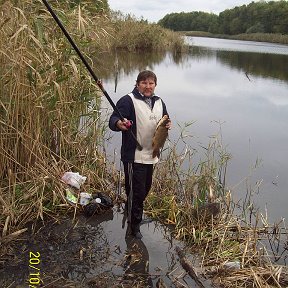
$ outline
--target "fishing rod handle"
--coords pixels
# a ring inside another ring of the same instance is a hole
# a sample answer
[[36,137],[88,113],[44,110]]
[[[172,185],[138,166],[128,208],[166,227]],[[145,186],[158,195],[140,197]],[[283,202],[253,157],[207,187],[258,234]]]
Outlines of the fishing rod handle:
[[[133,121],[131,120],[127,120],[126,118],[126,122],[121,125],[123,125],[128,129],[122,130],[122,129],[118,127],[118,128],[124,132],[126,131],[126,132],[130,133],[133,139],[136,143],[136,146],[139,151],[142,151],[143,149],[143,148],[139,142],[138,141],[135,135],[131,129],[132,125],[133,125]],[[124,121],[125,119],[123,120],[120,119],[119,121]]]

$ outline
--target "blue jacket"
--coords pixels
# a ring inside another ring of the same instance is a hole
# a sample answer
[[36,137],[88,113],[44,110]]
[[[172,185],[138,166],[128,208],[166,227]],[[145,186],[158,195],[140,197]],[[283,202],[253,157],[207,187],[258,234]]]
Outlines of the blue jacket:
[[[137,135],[137,127],[135,111],[133,103],[131,98],[128,94],[119,99],[119,100],[116,104],[116,106],[120,112],[123,117],[129,120],[132,120],[133,124],[130,128],[135,136]],[[124,162],[134,162],[134,159],[136,147],[136,142],[129,131],[122,131],[121,159]],[[120,131],[116,125],[117,121],[121,119],[115,111],[114,111],[110,117],[109,122],[109,126],[111,130],[116,131]],[[155,101],[162,101],[163,109],[163,116],[168,115],[165,103],[163,101],[160,97],[156,96],[152,96],[152,108],[154,105]],[[132,92],[135,97],[144,101],[144,96],[141,95],[136,87],[135,87]]]

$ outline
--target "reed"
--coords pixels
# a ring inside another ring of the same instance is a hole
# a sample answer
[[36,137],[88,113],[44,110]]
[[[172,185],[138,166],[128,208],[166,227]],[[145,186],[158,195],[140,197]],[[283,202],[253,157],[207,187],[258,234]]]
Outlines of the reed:
[[[251,208],[251,190],[245,199],[244,204],[234,203],[232,193],[226,186],[225,182],[227,166],[232,156],[226,151],[221,138],[221,131],[211,138],[208,145],[194,145],[200,149],[191,148],[187,143],[186,139],[190,133],[185,131],[191,123],[180,131],[179,139],[169,143],[162,156],[162,161],[156,166],[152,193],[149,195],[145,210],[149,216],[160,220],[164,223],[170,225],[175,237],[185,241],[189,251],[198,254],[202,258],[201,265],[205,274],[213,278],[214,282],[223,287],[230,287],[232,282],[237,283],[237,287],[285,287],[288,282],[288,271],[285,265],[276,263],[280,258],[285,259],[285,243],[287,236],[287,229],[284,222],[280,222],[275,226],[269,224],[267,217]],[[266,248],[271,247],[272,252]],[[273,234],[277,230],[277,236]]]
[[[28,222],[39,218],[43,219],[44,214],[52,215],[65,209],[69,211],[69,207],[65,198],[65,186],[61,183],[60,178],[65,171],[75,171],[89,178],[89,189],[101,188],[105,182],[103,175],[106,170],[106,164],[101,145],[105,131],[104,120],[100,111],[101,94],[69,45],[49,15],[37,1],[23,1],[16,6],[10,1],[6,1],[1,5],[0,54],[1,71],[0,80],[0,170],[1,188],[0,192],[1,212],[0,225],[3,229],[2,236],[8,241],[15,232],[21,230]],[[60,7],[56,7],[58,14],[81,46],[86,54],[98,45],[85,47],[87,42],[93,43],[94,38],[98,38],[105,43],[105,36],[102,31],[98,33],[94,27],[85,24],[94,22],[97,26],[96,17],[87,20],[79,9],[69,10],[64,13]]]
[[184,42],[184,38],[177,33],[170,31],[172,30],[165,29],[160,26],[156,24],[149,24],[145,21],[136,19],[130,15],[123,16],[122,14],[114,14],[115,27],[115,31],[113,45],[116,49],[124,49],[130,51],[137,51],[141,50],[152,51],[165,51],[169,50],[175,53],[181,53],[187,51],[187,47]]

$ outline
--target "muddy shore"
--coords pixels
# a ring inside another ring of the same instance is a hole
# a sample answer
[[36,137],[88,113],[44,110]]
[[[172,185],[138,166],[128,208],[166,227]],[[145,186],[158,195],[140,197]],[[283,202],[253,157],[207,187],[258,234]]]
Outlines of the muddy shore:
[[[77,215],[73,222],[73,215],[64,217],[60,220],[40,223],[37,228],[32,227],[19,239],[11,246],[7,245],[6,254],[1,256],[0,277],[0,287],[47,287],[51,288],[70,287],[157,287],[198,287],[193,280],[183,269],[179,261],[175,248],[179,247],[184,248],[182,243],[173,239],[168,228],[157,222],[145,218],[141,228],[143,239],[138,240],[126,235],[127,223],[123,223],[123,209],[114,209],[88,218],[81,214]],[[192,264],[197,267],[197,260],[195,256],[187,255]],[[206,287],[213,287],[207,279],[201,278]]]

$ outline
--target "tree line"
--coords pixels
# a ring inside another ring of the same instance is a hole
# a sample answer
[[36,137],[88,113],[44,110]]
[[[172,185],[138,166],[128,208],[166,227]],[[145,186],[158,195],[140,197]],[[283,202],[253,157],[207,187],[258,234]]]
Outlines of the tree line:
[[288,2],[283,0],[279,1],[271,1],[267,2],[265,1],[254,2],[254,1],[247,5],[238,6],[231,9],[227,9],[217,15],[212,13],[197,11],[192,12],[170,13],[163,17],[158,23],[160,26],[176,31],[203,31],[215,34],[223,34],[234,35],[244,33],[275,33],[288,34]]

